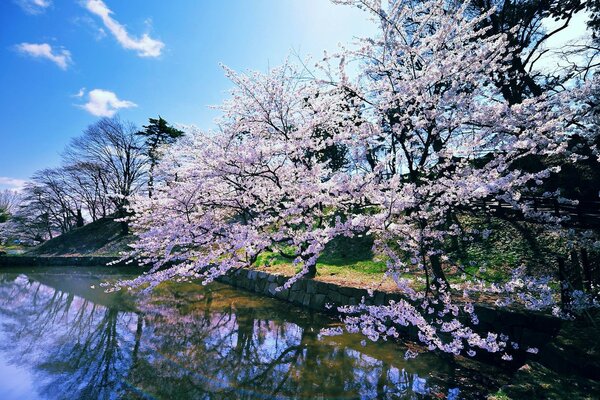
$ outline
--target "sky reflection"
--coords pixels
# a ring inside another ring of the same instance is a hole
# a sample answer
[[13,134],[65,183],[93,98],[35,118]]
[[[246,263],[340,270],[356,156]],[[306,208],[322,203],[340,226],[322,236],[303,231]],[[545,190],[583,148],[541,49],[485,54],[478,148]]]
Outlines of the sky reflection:
[[493,388],[494,384],[480,385],[481,379],[471,379],[474,372],[428,354],[406,361],[401,358],[404,349],[393,343],[372,343],[362,346],[360,336],[352,335],[318,338],[319,329],[337,323],[329,317],[305,311],[274,300],[238,291],[218,283],[207,287],[191,283],[169,284],[159,287],[150,295],[106,294],[96,287],[104,278],[89,274],[65,275],[35,271],[28,273],[0,273],[0,399],[48,399],[229,398],[235,399],[278,398],[398,398],[407,399],[430,398],[477,398]]

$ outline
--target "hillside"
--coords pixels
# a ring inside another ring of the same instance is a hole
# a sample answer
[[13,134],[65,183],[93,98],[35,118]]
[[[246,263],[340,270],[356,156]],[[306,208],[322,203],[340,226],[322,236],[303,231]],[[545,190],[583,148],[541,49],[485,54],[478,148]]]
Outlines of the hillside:
[[118,256],[119,252],[127,250],[132,237],[128,235],[123,235],[121,229],[121,225],[112,218],[103,218],[96,221],[56,237],[26,252],[25,255],[34,256]]

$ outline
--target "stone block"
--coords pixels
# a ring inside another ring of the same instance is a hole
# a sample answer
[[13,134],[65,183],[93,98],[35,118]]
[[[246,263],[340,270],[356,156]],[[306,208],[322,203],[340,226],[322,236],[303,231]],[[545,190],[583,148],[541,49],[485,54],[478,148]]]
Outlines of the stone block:
[[290,287],[291,291],[300,291],[304,292],[306,288],[306,282],[302,279],[301,279],[297,281]]
[[290,293],[289,289],[283,289],[283,290],[276,292],[275,297],[282,300],[289,300]]
[[302,302],[304,295],[305,294],[300,291],[291,291],[289,297],[289,301],[295,304],[302,304]]
[[275,277],[277,282],[281,287],[288,279],[289,278],[280,275],[279,275]]
[[373,304],[377,305],[381,305],[385,304],[385,293],[380,291],[378,291],[374,293]]
[[302,301],[302,305],[306,307],[308,307],[310,305],[311,299],[312,296],[309,294],[304,294]]
[[361,296],[363,291],[359,289],[351,287],[341,286],[338,289],[339,293],[345,296],[350,297],[359,297]]
[[341,305],[342,299],[342,295],[335,290],[330,290],[327,294],[327,296],[329,300],[337,305]]
[[326,296],[323,294],[315,294],[311,296],[310,304],[310,308],[317,310],[323,310],[326,302]]
[[315,281],[313,281],[315,286],[315,289],[317,293],[327,295],[330,289],[331,289],[331,285],[325,282]]
[[387,305],[391,301],[397,302],[401,300],[401,296],[399,294],[393,293],[386,293],[385,298],[385,304]]
[[274,296],[275,296],[277,292],[276,293],[276,288],[278,287],[277,283],[273,282],[267,286],[267,288],[266,292],[271,295]]

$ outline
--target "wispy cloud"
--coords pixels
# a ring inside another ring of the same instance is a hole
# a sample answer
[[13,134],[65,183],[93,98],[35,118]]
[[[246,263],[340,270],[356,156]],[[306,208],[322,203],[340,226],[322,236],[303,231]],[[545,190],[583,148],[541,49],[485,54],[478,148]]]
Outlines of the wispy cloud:
[[71,61],[71,55],[69,51],[65,49],[57,49],[55,52],[50,44],[46,43],[21,43],[16,46],[17,50],[22,53],[35,58],[42,58],[50,60],[63,70],[66,70]]
[[77,93],[72,95],[72,97],[81,98],[85,95],[86,88],[84,87],[77,92]]
[[71,19],[72,23],[80,27],[82,27],[88,31],[93,35],[94,39],[98,41],[104,39],[107,35],[105,29],[98,24],[95,19],[90,16],[86,15],[78,16]]
[[13,189],[18,190],[22,189],[27,182],[26,180],[25,180],[14,178],[0,176],[0,188]]
[[34,15],[42,13],[46,11],[46,9],[52,5],[52,0],[14,0],[15,3],[23,9],[26,13]]
[[140,57],[159,57],[165,44],[158,40],[151,38],[146,32],[139,38],[131,37],[124,26],[111,17],[113,13],[102,0],[86,0],[84,4],[87,10],[101,18],[104,25],[124,48],[128,49],[135,50]]
[[112,117],[119,109],[137,107],[137,104],[130,101],[119,99],[115,93],[110,91],[99,89],[93,89],[88,94],[88,102],[80,107],[83,108],[94,116],[105,117]]

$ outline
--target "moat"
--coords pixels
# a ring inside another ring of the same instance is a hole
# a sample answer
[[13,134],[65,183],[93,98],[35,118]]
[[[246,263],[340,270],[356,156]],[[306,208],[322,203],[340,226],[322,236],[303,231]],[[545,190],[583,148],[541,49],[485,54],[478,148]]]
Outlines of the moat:
[[374,398],[407,399],[430,398],[482,398],[510,379],[508,373],[488,365],[454,361],[429,353],[420,354],[416,359],[404,360],[405,346],[397,343],[372,343],[360,335],[318,336],[322,328],[339,324],[334,318],[217,283],[206,286],[195,283],[177,283],[163,284],[150,293],[106,292],[99,284],[128,275],[120,270],[101,268],[20,268],[2,269],[0,279],[0,398],[39,399],[162,399],[229,398],[234,399],[309,398],[335,399]]

